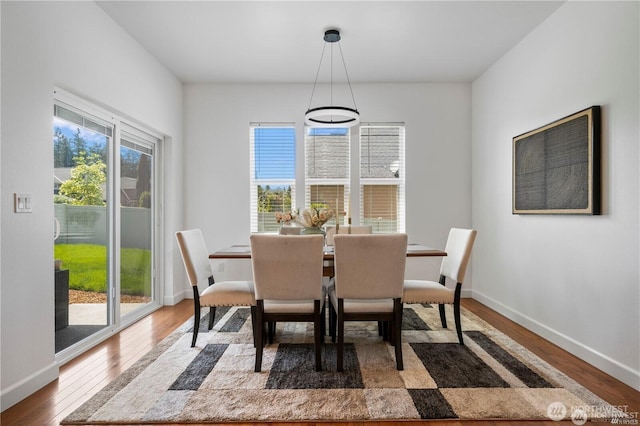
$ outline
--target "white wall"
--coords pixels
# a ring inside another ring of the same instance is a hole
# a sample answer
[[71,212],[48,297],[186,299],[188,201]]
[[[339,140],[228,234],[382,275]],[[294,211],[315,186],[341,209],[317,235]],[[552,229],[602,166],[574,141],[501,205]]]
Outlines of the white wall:
[[[479,230],[473,261],[473,297],[635,388],[640,390],[639,197],[639,65],[638,2],[568,2],[473,83],[472,96],[473,225]],[[602,105],[602,159],[603,213],[600,217],[511,215],[512,137],[592,105]]]
[[[210,251],[233,244],[248,243],[250,231],[249,202],[249,122],[296,122],[299,164],[303,164],[303,117],[309,102],[311,85],[286,84],[227,85],[217,84],[185,85],[185,178],[185,228],[198,227],[202,229]],[[470,84],[354,84],[353,90],[363,122],[402,121],[406,123],[407,230],[411,241],[443,248],[451,226],[467,227],[471,225]],[[422,262],[411,262],[413,273],[430,273],[430,277],[436,278],[440,260],[427,259]]]
[[[165,274],[169,276],[165,296],[172,298],[176,293],[172,279],[174,258],[173,233],[182,219],[180,192],[181,185],[182,103],[182,85],[92,2],[3,2],[1,4],[2,77],[1,176],[2,191],[1,260],[1,386],[3,410],[57,377],[58,368],[54,360],[54,277],[52,271],[53,249],[53,212],[51,178],[53,173],[52,124],[53,88],[57,86],[106,106],[122,115],[134,117],[149,127],[167,135],[166,152],[166,235]],[[13,192],[24,192],[33,194],[33,214],[14,214],[12,196]]]

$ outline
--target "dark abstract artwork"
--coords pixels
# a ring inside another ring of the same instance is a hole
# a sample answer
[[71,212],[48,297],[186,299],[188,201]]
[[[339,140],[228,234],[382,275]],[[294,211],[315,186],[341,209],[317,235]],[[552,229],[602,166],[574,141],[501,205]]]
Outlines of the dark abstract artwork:
[[584,110],[513,138],[513,214],[577,214],[596,215],[600,214],[600,106],[593,106]]

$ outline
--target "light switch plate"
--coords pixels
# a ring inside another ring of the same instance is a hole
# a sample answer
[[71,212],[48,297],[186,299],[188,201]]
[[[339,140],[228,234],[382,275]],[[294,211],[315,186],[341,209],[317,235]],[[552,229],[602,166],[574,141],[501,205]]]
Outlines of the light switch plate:
[[32,195],[24,193],[14,193],[14,211],[17,213],[32,213]]

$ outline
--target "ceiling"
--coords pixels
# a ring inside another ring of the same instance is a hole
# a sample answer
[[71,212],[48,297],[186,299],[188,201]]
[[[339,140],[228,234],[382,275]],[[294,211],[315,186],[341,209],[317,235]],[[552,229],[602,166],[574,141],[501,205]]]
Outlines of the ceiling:
[[[314,83],[325,41],[323,37],[325,29],[338,28],[341,33],[340,46],[351,82],[469,82],[477,77],[562,5],[563,1],[263,1],[98,1],[97,4],[161,63],[183,82],[296,83]],[[323,61],[322,70],[330,70],[329,47]],[[320,74],[319,82],[329,80],[329,71]],[[334,67],[344,70],[340,62],[334,62]],[[336,70],[333,81],[340,81]]]

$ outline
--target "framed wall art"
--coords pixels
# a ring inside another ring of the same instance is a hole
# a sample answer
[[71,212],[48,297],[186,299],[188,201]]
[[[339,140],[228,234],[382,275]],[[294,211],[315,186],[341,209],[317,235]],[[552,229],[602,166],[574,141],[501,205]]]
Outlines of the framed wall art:
[[512,214],[573,214],[596,215],[600,214],[601,191],[600,174],[600,106],[594,106],[513,138],[513,197]]

